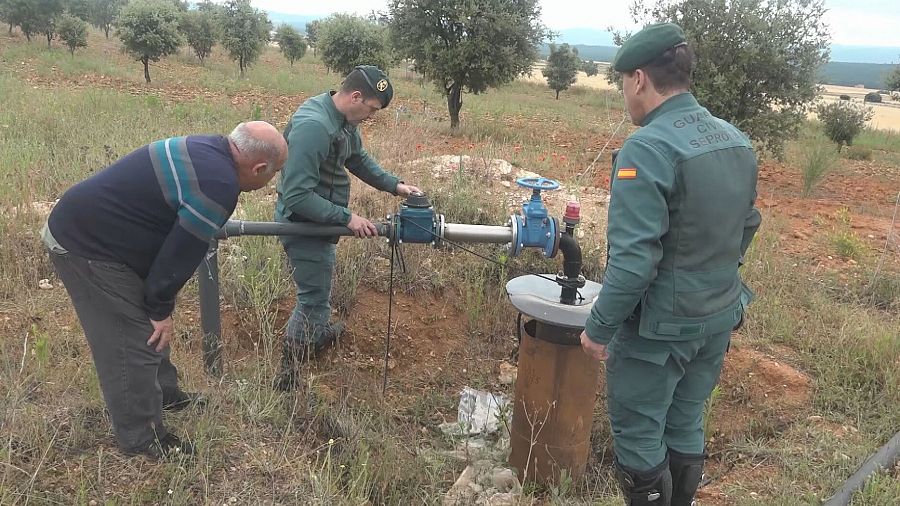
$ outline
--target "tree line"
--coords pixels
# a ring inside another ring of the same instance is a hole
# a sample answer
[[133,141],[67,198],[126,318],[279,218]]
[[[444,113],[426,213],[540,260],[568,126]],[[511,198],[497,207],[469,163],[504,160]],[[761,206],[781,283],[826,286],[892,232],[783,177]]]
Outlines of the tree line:
[[[287,24],[274,29],[266,13],[250,6],[249,0],[230,0],[221,5],[205,0],[195,6],[179,0],[0,0],[0,19],[12,28],[18,26],[28,39],[37,34],[45,34],[49,45],[56,36],[73,52],[86,44],[87,22],[109,35],[113,27],[127,53],[142,63],[146,82],[150,81],[149,64],[175,52],[187,44],[202,64],[218,43],[238,65],[242,75],[253,65],[269,42],[274,42],[292,66],[310,47],[330,71],[343,75],[362,63],[376,65],[387,70],[404,63],[435,85],[445,98],[452,129],[459,126],[464,94],[479,94],[504,85],[533,70],[541,44],[554,35],[541,21],[539,0],[390,0],[387,12],[373,12],[367,16],[337,14],[306,24],[305,34]],[[794,136],[816,96],[816,72],[828,58],[829,37],[823,17],[823,0],[728,0],[710,3],[706,0],[639,0],[631,11],[639,24],[670,21],[681,24],[698,57],[692,92],[715,114],[739,126],[763,147],[780,154],[784,141]],[[581,60],[574,46],[553,44],[543,74],[557,95],[574,83],[579,70],[593,76],[600,70],[596,62]],[[900,88],[900,69],[888,82]],[[623,33],[616,42],[620,45],[629,34]],[[612,83],[619,77],[610,72]]]

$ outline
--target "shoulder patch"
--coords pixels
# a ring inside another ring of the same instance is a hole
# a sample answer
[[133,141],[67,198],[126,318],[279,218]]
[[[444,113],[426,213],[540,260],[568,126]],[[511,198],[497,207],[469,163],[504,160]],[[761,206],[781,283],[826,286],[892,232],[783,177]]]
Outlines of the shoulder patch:
[[637,168],[620,168],[617,172],[617,179],[635,179],[637,176]]

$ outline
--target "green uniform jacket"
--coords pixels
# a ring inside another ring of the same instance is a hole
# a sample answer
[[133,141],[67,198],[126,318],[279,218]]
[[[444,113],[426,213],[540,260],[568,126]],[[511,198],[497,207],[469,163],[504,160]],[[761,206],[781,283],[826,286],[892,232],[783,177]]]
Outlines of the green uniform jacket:
[[335,106],[332,99],[332,91],[311,98],[304,102],[292,117],[284,132],[284,136],[289,146],[289,154],[277,187],[278,196],[275,213],[289,220],[345,225],[350,221],[351,213],[348,207],[350,192],[350,180],[347,170],[377,189],[395,194],[398,178],[384,170],[365,150],[357,127],[349,124]]
[[758,171],[757,160],[748,138],[731,124],[713,116],[687,92],[670,98],[646,116],[640,129],[626,140],[617,157],[612,180],[608,232],[609,258],[600,294],[586,323],[586,332],[594,342],[608,344],[622,323],[631,316],[639,318],[639,334],[648,339],[684,341],[730,330],[738,323],[752,295],[739,278],[738,267],[761,221],[760,214],[754,206]]

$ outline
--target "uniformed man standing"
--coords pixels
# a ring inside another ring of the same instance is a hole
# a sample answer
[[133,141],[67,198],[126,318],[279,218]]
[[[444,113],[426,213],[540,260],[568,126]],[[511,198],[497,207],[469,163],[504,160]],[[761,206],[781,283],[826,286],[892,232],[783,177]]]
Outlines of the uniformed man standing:
[[[294,114],[284,132],[289,148],[289,154],[279,185],[275,213],[276,221],[312,222],[347,226],[357,237],[376,237],[377,231],[375,224],[349,210],[350,180],[347,170],[374,188],[400,196],[407,196],[419,188],[405,184],[396,176],[385,171],[363,148],[358,125],[389,105],[393,95],[392,84],[383,71],[373,66],[358,66],[346,76],[339,91],[332,91],[308,99]],[[333,343],[342,330],[341,324],[329,322],[331,310],[329,299],[335,262],[335,246],[338,238],[280,237],[293,269],[293,276],[297,289],[297,302],[287,325],[280,372],[275,384],[277,389],[290,390],[295,385],[297,364]]]
[[711,115],[690,93],[693,53],[681,28],[672,23],[647,26],[623,43],[613,63],[614,69],[623,74],[624,101],[634,124],[642,127],[626,140],[617,157],[612,181],[608,234],[609,255],[603,285],[580,340],[586,353],[606,362],[608,411],[612,429],[618,480],[628,505],[690,505],[701,478],[704,459],[703,405],[718,380],[732,330],[739,324],[751,295],[742,282],[737,268],[762,218],[754,207],[758,167],[749,139],[734,126]]

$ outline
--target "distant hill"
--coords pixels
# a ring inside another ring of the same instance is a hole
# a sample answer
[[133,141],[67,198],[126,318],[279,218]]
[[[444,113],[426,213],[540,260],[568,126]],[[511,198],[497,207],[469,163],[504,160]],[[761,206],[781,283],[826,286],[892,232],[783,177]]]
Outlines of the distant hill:
[[266,11],[275,28],[284,23],[292,26],[304,34],[308,22],[318,19],[322,19],[326,16],[316,15],[301,15],[281,13],[280,12]]
[[[885,89],[885,79],[896,65],[879,63],[853,63],[832,61],[824,65],[819,73],[819,83],[849,86],[861,84],[868,88],[879,89]],[[574,46],[578,49],[580,57],[585,60],[603,61],[608,62],[612,61],[618,48],[614,46],[595,46],[578,44]],[[549,45],[545,44],[541,48],[541,56],[545,58],[549,55]]]
[[885,85],[885,79],[895,66],[891,64],[859,63],[837,62],[828,62],[820,71],[820,83],[848,86],[854,86],[862,83],[866,88],[879,89],[884,89]]
[[[611,46],[598,46],[579,44],[575,44],[574,46],[578,51],[579,56],[584,60],[591,60],[601,62],[611,62],[615,55],[619,47]],[[549,54],[549,44],[543,44],[540,51],[541,57],[546,58]]]
[[866,63],[888,64],[900,62],[900,47],[857,46],[853,46],[834,44],[831,47],[830,60],[834,62],[843,62]]

